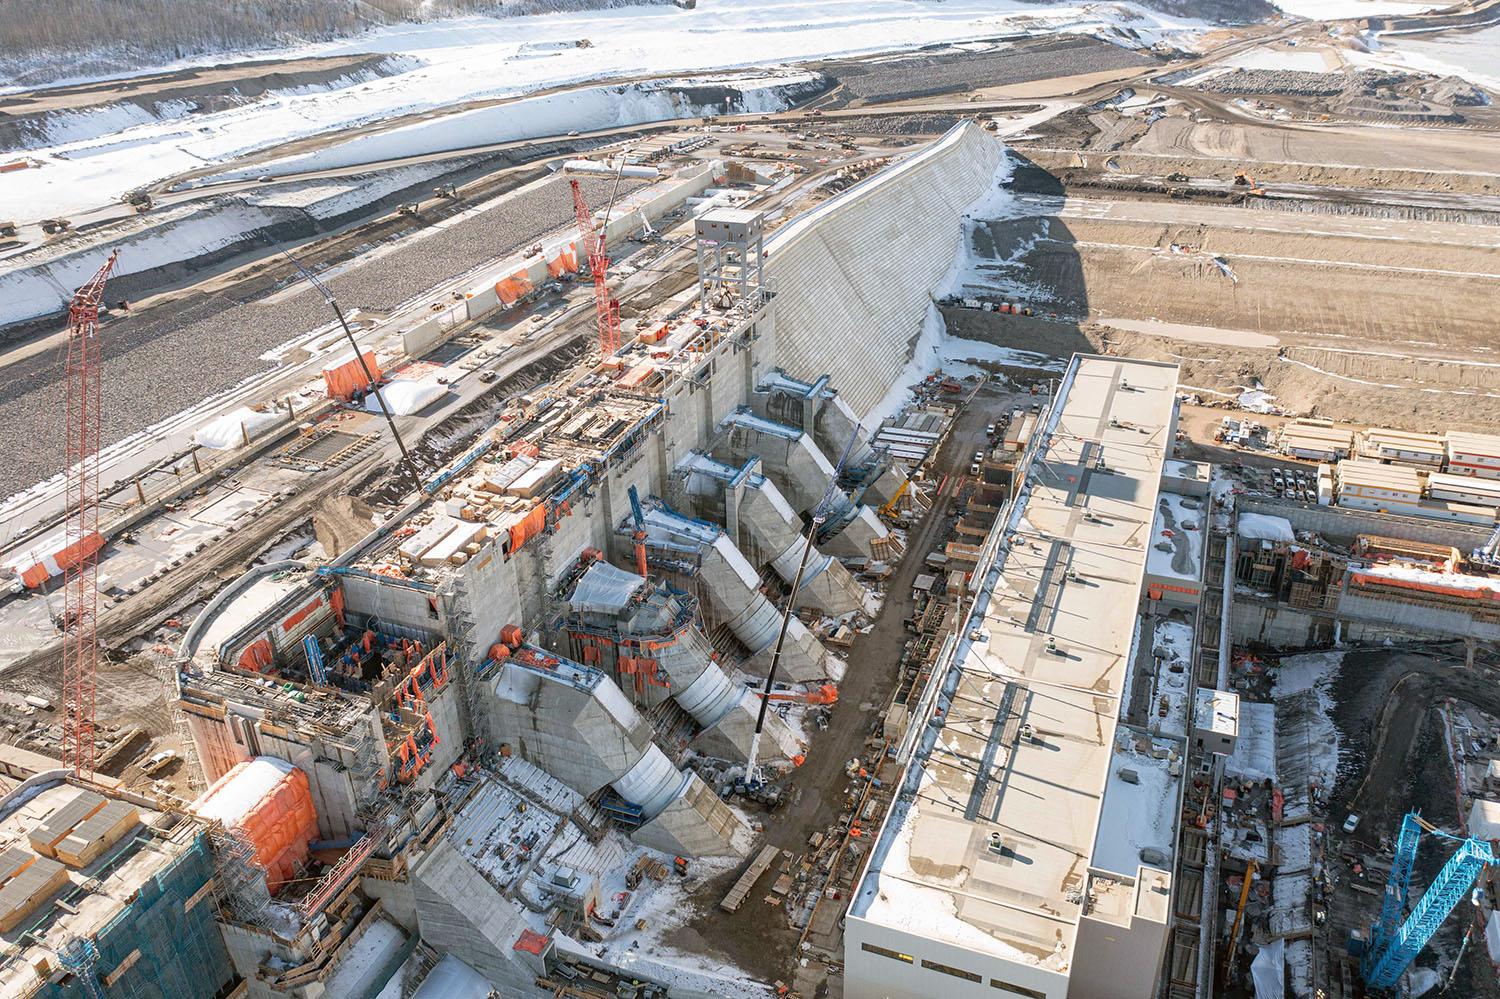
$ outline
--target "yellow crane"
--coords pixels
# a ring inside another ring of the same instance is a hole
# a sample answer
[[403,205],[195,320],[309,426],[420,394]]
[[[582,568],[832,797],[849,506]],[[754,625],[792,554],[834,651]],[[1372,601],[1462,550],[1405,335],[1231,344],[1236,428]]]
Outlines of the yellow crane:
[[898,489],[888,502],[879,508],[878,512],[882,517],[894,517],[898,502],[910,486],[911,480],[908,478],[903,481]]
[[1244,877],[1239,900],[1226,951],[1224,968],[1227,976],[1237,945],[1238,937],[1242,927],[1243,916],[1254,877],[1258,867],[1257,861],[1250,859]]

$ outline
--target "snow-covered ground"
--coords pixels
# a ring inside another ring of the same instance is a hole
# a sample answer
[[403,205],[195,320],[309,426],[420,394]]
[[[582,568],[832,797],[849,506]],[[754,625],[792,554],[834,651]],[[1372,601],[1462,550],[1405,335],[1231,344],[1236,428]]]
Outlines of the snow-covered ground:
[[1409,15],[1448,6],[1446,2],[1431,2],[1427,0],[1272,0],[1273,4],[1287,14],[1313,20],[1335,20],[1386,15]]
[[1133,33],[1142,45],[1164,40],[1189,46],[1207,25],[1122,3],[1027,3],[1015,0],[763,0],[702,0],[695,11],[655,6],[501,19],[474,17],[382,29],[353,39],[261,54],[257,58],[378,53],[402,56],[409,70],[333,89],[269,95],[255,103],[187,119],[151,120],[97,137],[31,150],[40,167],[9,174],[0,189],[0,217],[27,220],[85,212],[155,180],[220,162],[230,167],[238,156],[287,141],[482,99],[510,98],[552,87],[637,75],[684,74],[749,67],[760,69],[802,60],[873,53],[1017,32]]
[[1309,689],[1315,691],[1320,711],[1316,716],[1307,719],[1309,734],[1304,750],[1308,758],[1308,779],[1323,789],[1325,793],[1331,792],[1338,772],[1340,736],[1331,716],[1337,704],[1331,691],[1345,654],[1336,651],[1302,654],[1281,659],[1273,687],[1273,699],[1278,702]]
[[587,131],[723,113],[722,104],[690,99],[691,88],[723,89],[733,93],[732,106],[740,113],[782,112],[795,103],[788,95],[820,90],[817,73],[788,71],[745,77],[682,78],[580,88],[457,113],[382,132],[364,135],[316,151],[210,177],[209,181],[249,179],[253,177],[349,167],[425,154],[472,148],[477,144],[517,141],[573,131]]
[[1366,38],[1368,51],[1349,50],[1347,57],[1355,66],[1388,68],[1446,76],[1458,76],[1478,85],[1500,92],[1500,26],[1469,32],[1446,32],[1434,35],[1410,36],[1394,33]]

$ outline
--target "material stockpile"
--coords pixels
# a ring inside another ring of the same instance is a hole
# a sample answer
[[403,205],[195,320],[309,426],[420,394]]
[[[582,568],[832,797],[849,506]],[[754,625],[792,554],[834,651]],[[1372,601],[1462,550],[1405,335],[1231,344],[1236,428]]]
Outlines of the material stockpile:
[[1084,37],[1070,36],[1033,44],[1008,45],[981,53],[945,52],[835,65],[831,70],[851,96],[875,102],[969,89],[1002,86],[1061,76],[1149,65],[1154,61],[1148,54]]
[[[119,314],[102,325],[105,394],[100,447],[107,447],[268,368],[259,355],[334,319],[316,290],[305,287],[271,300],[239,302],[224,297],[195,296],[180,307],[168,304],[137,315]],[[559,178],[445,228],[441,236],[399,242],[391,252],[371,256],[325,281],[347,313],[357,309],[388,311],[434,286],[465,273],[486,260],[527,245],[573,219],[571,195],[566,179]],[[11,457],[0,472],[0,495],[10,494],[63,470],[64,380],[54,352],[44,351],[11,366],[0,390],[0,444]],[[605,205],[614,186],[613,178],[579,178],[589,202]],[[619,186],[621,196],[643,184],[625,178]]]

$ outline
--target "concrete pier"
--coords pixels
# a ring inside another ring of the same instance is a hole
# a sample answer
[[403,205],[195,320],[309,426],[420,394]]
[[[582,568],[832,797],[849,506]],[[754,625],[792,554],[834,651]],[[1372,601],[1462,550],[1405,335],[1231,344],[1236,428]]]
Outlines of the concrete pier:
[[[763,673],[768,667],[783,615],[760,590],[762,580],[750,562],[721,528],[709,522],[687,517],[652,500],[647,505],[648,547],[658,559],[677,562],[677,568],[690,574],[701,587],[718,620],[725,624],[750,654],[746,668]],[[779,674],[789,682],[814,682],[831,676],[827,652],[813,634],[794,616],[790,621]]]
[[[759,456],[764,470],[777,484],[798,513],[809,513],[819,506],[836,476],[836,468],[810,435],[794,427],[758,416],[743,406],[729,415],[720,425],[723,444],[716,456],[738,463],[752,456]],[[833,554],[847,556],[869,556],[871,542],[887,536],[888,530],[868,508],[854,502],[845,491],[836,486],[824,513],[826,518],[819,537],[821,547]]]

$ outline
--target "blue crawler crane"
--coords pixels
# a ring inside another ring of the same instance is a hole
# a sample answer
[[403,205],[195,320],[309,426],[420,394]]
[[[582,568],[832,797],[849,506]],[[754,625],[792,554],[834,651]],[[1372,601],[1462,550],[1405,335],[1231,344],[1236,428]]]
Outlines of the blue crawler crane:
[[[1461,839],[1439,831],[1414,813],[1408,813],[1403,820],[1378,920],[1372,927],[1370,939],[1362,958],[1361,973],[1368,987],[1374,990],[1393,989],[1414,959],[1461,900],[1469,893],[1481,871],[1496,860],[1488,843],[1473,837]],[[1423,831],[1458,843],[1459,847],[1402,922],[1402,915],[1407,909],[1411,872]]]

